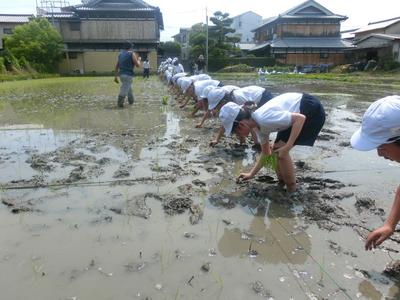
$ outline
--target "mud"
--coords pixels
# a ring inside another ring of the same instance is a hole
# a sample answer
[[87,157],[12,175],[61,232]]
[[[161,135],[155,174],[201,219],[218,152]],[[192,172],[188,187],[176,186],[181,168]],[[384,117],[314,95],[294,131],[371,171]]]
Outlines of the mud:
[[[169,299],[391,299],[397,299],[400,294],[397,265],[385,269],[386,264],[399,253],[400,232],[396,232],[391,239],[373,253],[363,251],[363,240],[371,230],[382,224],[390,208],[394,189],[398,183],[397,165],[379,159],[374,153],[358,153],[349,148],[349,138],[358,125],[362,112],[374,98],[392,92],[386,84],[372,92],[367,83],[355,87],[344,84],[318,83],[263,82],[274,94],[286,91],[305,91],[320,97],[327,111],[327,123],[314,148],[298,147],[293,152],[299,191],[292,196],[279,186],[275,175],[269,170],[262,170],[254,180],[237,184],[234,179],[242,171],[251,167],[258,153],[249,139],[248,145],[239,145],[235,139],[225,139],[212,149],[208,145],[220,123],[215,119],[208,120],[205,129],[195,129],[196,119],[187,117],[189,110],[179,110],[171,96],[166,106],[161,101],[168,91],[157,79],[134,81],[137,104],[122,110],[115,109],[117,88],[110,78],[84,78],[79,81],[64,79],[35,81],[35,85],[16,89],[13,82],[4,87],[0,96],[0,182],[1,186],[0,225],[0,267],[8,275],[0,284],[5,299]],[[224,78],[224,84],[256,84],[249,79]]]

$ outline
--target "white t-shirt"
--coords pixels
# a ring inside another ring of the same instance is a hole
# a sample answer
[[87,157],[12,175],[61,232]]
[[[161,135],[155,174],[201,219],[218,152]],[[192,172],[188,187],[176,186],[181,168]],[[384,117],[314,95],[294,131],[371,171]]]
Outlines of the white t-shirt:
[[174,75],[173,74],[172,81],[174,84],[178,82],[177,81],[178,79],[187,75],[186,73],[178,73]]
[[179,65],[174,66],[174,74],[182,73],[184,72],[184,68],[183,68],[182,64],[177,64]]
[[252,114],[252,118],[258,125],[260,129],[256,129],[256,130],[260,143],[263,144],[267,142],[269,138],[269,134],[272,132],[278,132],[286,129],[292,126],[292,118],[291,113],[300,113],[300,103],[303,96],[303,93],[284,93],[270,100],[254,112]]
[[208,79],[210,80],[204,80],[196,81],[194,84],[194,91],[197,98],[199,100],[205,97],[203,93],[204,89],[208,86],[212,86],[217,87],[220,83],[220,81],[216,80]]
[[249,101],[254,103],[257,104],[259,103],[265,90],[266,89],[258,86],[248,86],[243,88],[238,89],[233,92],[233,102],[238,104],[239,105],[243,105],[244,103]]
[[148,61],[144,61],[143,64],[143,68],[146,69],[150,69],[150,62]]

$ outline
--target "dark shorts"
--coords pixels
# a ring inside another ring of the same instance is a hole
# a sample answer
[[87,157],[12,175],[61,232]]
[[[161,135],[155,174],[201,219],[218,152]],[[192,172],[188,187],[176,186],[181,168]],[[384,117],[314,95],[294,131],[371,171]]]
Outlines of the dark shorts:
[[[324,109],[322,105],[318,99],[308,94],[303,94],[300,104],[300,113],[306,116],[306,119],[302,129],[294,145],[313,146],[317,137],[323,126],[325,122],[325,113]],[[292,127],[291,127],[283,131],[278,132],[275,142],[276,143],[280,141],[287,142],[289,138],[291,131]]]
[[268,91],[266,89],[263,93],[259,103],[258,102],[257,108],[259,108],[273,98],[273,95]]

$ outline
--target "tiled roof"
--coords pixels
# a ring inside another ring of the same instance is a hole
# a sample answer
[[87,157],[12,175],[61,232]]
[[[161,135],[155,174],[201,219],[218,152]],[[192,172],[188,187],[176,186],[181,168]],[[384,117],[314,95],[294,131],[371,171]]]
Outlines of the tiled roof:
[[400,17],[394,19],[378,22],[370,23],[369,25],[362,27],[356,31],[354,32],[356,33],[360,33],[375,30],[379,29],[383,29],[394,24],[398,22],[400,22]]
[[400,34],[372,34],[360,40],[355,42],[356,45],[360,44],[366,40],[372,38],[376,38],[388,40],[400,40]]
[[3,23],[28,23],[30,18],[33,18],[34,16],[35,15],[21,14],[23,15],[11,14],[0,14],[0,22]]
[[[283,19],[287,19],[292,20],[297,19],[312,18],[325,19],[346,20],[347,18],[346,16],[335,14],[330,11],[320,4],[313,0],[308,0],[295,7],[288,10],[278,15],[279,16],[269,18],[264,21],[263,24],[252,30],[253,32],[263,27],[268,24],[272,23],[277,20]],[[307,14],[301,13],[308,8],[313,8],[316,12],[311,13]]]
[[279,39],[268,41],[262,44],[256,46],[249,51],[253,51],[261,49],[269,45],[273,48],[335,48],[339,49],[352,47],[351,43],[347,41],[343,40],[339,38],[285,38],[283,39]]

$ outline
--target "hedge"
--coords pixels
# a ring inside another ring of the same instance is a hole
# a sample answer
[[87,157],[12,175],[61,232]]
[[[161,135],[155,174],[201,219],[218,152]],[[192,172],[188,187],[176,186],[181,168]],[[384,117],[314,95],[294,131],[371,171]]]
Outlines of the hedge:
[[252,67],[259,68],[269,66],[274,66],[276,62],[274,58],[268,57],[252,57],[230,58],[214,58],[210,57],[209,59],[209,63],[208,67],[209,71],[214,72],[226,67],[229,66],[244,64]]

